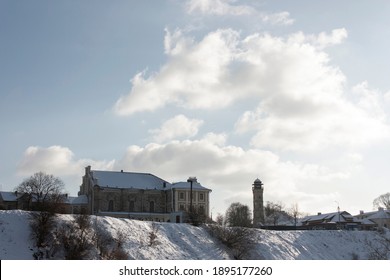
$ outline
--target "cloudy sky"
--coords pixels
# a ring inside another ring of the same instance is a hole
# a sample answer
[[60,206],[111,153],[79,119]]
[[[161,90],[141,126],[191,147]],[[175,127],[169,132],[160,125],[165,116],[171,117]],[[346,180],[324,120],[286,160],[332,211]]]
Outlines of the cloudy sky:
[[85,166],[91,165],[92,169],[149,172],[169,181],[184,181],[190,176],[196,176],[202,184],[212,189],[212,213],[223,213],[230,203],[238,201],[252,207],[251,185],[257,177],[264,182],[266,201],[281,202],[287,209],[296,202],[304,213],[336,211],[337,206],[354,214],[361,210],[371,210],[373,198],[389,191],[390,126],[389,122],[390,104],[389,54],[390,44],[390,1],[378,0],[374,5],[366,1],[264,1],[205,0],[129,1],[24,1],[0,0],[0,190],[12,190],[25,178],[38,171],[43,171],[59,177],[65,182],[67,192],[76,196]]

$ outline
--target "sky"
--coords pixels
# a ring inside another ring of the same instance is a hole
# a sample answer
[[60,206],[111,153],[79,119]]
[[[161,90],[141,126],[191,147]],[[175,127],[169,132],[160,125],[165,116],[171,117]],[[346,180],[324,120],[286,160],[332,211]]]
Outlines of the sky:
[[117,170],[152,173],[170,182],[186,181],[189,176],[196,176],[201,184],[211,189],[211,214],[224,213],[231,202],[240,202],[252,207],[252,184],[257,177],[264,183],[264,200],[283,204],[286,210],[297,204],[302,213],[333,212],[339,208],[356,215],[360,210],[371,211],[374,198],[389,191],[390,126],[389,122],[390,104],[389,54],[390,44],[390,2],[383,0],[376,1],[374,5],[366,1],[281,1],[188,0],[144,1],[54,1],[0,0],[0,191],[12,190],[26,178],[39,171],[61,177],[69,195],[77,195],[84,169],[88,165],[97,170]]

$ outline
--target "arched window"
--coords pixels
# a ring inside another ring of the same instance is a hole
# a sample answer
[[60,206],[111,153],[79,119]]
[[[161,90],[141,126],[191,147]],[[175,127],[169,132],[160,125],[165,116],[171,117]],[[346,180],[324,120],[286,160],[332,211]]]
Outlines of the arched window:
[[150,212],[155,212],[155,208],[154,201],[150,201]]

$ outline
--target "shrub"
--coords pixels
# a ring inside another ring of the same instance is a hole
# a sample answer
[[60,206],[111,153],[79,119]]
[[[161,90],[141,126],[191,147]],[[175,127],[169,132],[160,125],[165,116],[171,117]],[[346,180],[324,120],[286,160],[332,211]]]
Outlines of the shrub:
[[216,225],[208,225],[207,228],[211,235],[218,239],[220,242],[230,248],[234,258],[237,259],[245,259],[249,257],[251,248],[253,244],[253,230],[249,228],[241,227],[231,227]]

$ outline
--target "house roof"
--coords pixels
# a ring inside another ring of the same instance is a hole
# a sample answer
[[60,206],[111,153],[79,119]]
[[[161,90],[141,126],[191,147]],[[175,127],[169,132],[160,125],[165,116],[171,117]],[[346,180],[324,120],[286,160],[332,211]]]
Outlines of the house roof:
[[322,214],[307,216],[301,219],[300,222],[304,223],[305,222],[318,222],[325,221],[329,223],[346,222],[352,222],[350,221],[356,222],[356,218],[355,218],[349,213],[345,211],[341,211],[343,212],[335,212]]
[[12,201],[17,201],[18,196],[19,197],[16,192],[1,191],[0,193],[0,197],[1,196],[3,201],[14,202]]
[[158,189],[163,190],[168,188],[172,185],[170,183],[152,174],[148,173],[125,172],[119,171],[120,172],[112,171],[104,171],[92,170],[91,174],[95,184],[101,187],[118,188],[124,188],[147,189]]
[[[180,189],[184,189],[186,190],[191,188],[191,183],[189,182],[176,182],[171,185],[171,188]],[[192,186],[193,190],[198,190],[211,191],[211,189],[209,189],[203,186],[198,182],[193,182]]]
[[380,219],[390,219],[390,210],[386,210],[380,209],[382,210],[377,211],[371,215],[367,217],[367,218],[371,220]]

